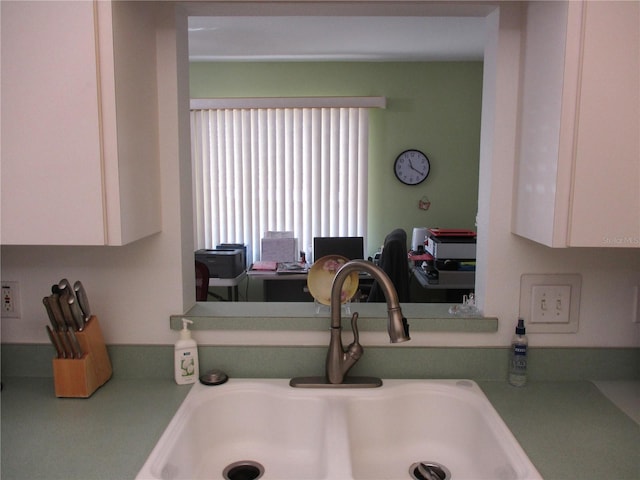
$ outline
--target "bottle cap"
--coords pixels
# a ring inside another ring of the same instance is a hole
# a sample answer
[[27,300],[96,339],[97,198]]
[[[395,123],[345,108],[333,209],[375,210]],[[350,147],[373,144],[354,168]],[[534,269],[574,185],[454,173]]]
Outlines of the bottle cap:
[[518,318],[518,323],[516,328],[515,331],[517,335],[524,335],[526,332],[524,324],[524,321],[521,317],[519,320]]
[[191,333],[188,328],[188,324],[193,324],[193,321],[190,320],[185,318],[182,318],[182,323],[183,327],[181,331],[180,332],[181,339],[185,340],[190,339],[191,339]]

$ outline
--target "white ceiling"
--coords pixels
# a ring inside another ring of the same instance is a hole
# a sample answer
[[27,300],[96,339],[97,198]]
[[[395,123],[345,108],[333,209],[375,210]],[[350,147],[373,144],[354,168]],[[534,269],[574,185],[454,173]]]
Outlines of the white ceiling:
[[482,60],[485,40],[485,17],[370,16],[193,16],[189,18],[189,53],[191,61],[449,61]]

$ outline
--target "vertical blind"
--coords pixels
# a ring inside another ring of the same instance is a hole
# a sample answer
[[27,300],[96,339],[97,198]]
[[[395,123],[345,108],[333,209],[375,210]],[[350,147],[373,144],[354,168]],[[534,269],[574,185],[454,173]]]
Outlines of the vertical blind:
[[196,248],[212,248],[221,243],[242,243],[247,245],[251,263],[259,259],[260,241],[266,231],[293,231],[301,250],[309,252],[315,236],[366,236],[367,214],[368,108],[222,108],[218,109],[191,109],[191,122]]

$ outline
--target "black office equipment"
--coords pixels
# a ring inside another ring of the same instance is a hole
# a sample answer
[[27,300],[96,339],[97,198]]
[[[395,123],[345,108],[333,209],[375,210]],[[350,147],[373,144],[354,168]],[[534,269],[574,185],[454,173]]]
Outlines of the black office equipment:
[[249,266],[247,263],[247,247],[245,244],[233,243],[221,243],[216,246],[216,250],[242,250],[242,262],[247,269]]
[[342,255],[350,260],[357,259],[364,259],[364,241],[363,237],[314,237],[313,255],[314,261],[328,255]]
[[208,269],[210,278],[234,278],[241,274],[245,269],[244,260],[244,252],[240,249],[231,250],[223,249],[202,249],[195,252],[195,260],[204,263]]

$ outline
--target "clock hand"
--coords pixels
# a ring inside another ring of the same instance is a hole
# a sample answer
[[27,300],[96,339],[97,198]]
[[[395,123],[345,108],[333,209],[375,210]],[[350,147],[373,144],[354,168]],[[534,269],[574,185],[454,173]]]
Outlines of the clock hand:
[[418,170],[414,167],[411,159],[409,159],[409,162],[410,168],[418,173],[422,174],[422,172]]

